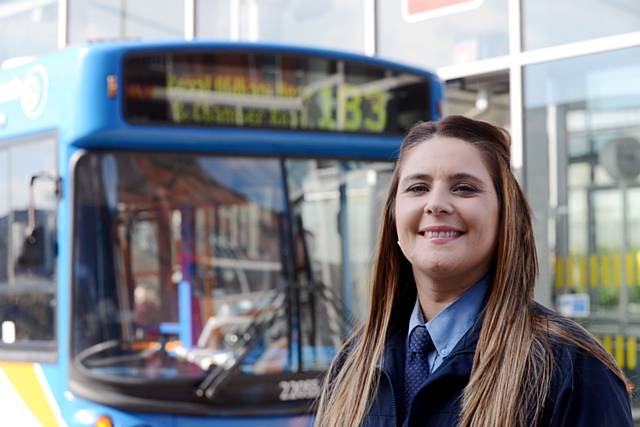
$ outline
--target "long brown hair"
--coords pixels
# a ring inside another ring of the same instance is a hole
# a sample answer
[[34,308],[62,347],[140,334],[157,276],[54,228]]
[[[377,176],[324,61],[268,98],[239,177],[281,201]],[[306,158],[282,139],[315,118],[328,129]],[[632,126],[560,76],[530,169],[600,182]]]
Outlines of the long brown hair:
[[344,346],[350,349],[334,362],[323,388],[316,420],[317,427],[356,427],[362,423],[378,385],[379,372],[376,368],[381,362],[387,334],[397,307],[410,295],[415,295],[415,286],[410,265],[396,244],[397,233],[394,215],[394,206],[403,159],[412,148],[436,136],[456,138],[468,142],[478,149],[492,178],[499,201],[499,221],[493,267],[493,281],[487,296],[483,321],[474,358],[470,379],[463,393],[459,425],[476,427],[515,426],[535,425],[539,421],[549,390],[554,364],[551,340],[562,340],[590,353],[626,383],[624,376],[611,357],[586,330],[568,319],[540,310],[533,299],[533,291],[538,269],[530,209],[525,197],[510,168],[510,137],[505,130],[487,123],[459,116],[450,116],[440,121],[419,123],[405,136],[390,184],[380,226],[372,273],[370,313],[364,325],[355,332]]

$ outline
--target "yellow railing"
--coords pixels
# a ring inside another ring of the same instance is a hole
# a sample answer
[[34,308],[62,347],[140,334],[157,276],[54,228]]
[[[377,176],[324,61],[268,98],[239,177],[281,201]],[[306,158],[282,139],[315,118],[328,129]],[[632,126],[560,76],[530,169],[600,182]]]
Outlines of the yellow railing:
[[627,252],[624,257],[621,252],[609,252],[600,254],[582,255],[556,256],[555,261],[555,284],[558,289],[586,290],[589,286],[593,288],[601,287],[606,288],[620,288],[623,284],[623,271],[627,270],[625,283],[627,287],[640,286],[640,250]]
[[596,337],[606,350],[608,352],[614,357],[617,363],[622,369],[633,370],[637,369],[637,337],[633,336],[611,335],[601,335]]
[[[630,288],[636,286],[640,287],[640,250],[634,250],[624,254],[620,252],[607,252],[598,254],[582,255],[557,256],[555,260],[555,285],[558,290],[587,291],[588,288],[619,288],[624,285]],[[615,359],[618,365],[623,369],[634,370],[638,368],[637,350],[638,342],[638,337],[634,336],[612,335],[600,335],[596,337],[603,346]],[[626,273],[625,279],[623,284],[623,278]]]

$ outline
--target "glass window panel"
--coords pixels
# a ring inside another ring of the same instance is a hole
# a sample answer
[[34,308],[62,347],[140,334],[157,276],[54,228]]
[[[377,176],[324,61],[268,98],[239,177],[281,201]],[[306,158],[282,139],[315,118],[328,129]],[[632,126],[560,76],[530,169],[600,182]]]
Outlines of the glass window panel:
[[597,184],[605,186],[608,185],[614,185],[614,180],[601,164],[599,164],[594,167],[594,180]]
[[[592,0],[568,1],[540,0],[523,0],[522,5],[523,27],[524,49],[535,49],[607,36],[640,30],[640,3],[636,0],[620,0],[610,1]],[[568,24],[572,30],[567,31]]]
[[459,8],[457,12],[448,13],[441,16],[415,15],[414,19],[406,19],[402,12],[402,2],[377,0],[377,10],[378,54],[387,57],[417,64],[431,68],[464,63],[506,55],[508,51],[508,17],[507,0],[464,1],[469,7]]
[[[87,367],[106,370],[113,375],[193,377],[202,375],[211,364],[237,359],[242,373],[249,375],[290,371],[296,368],[291,351],[291,327],[285,290],[288,254],[283,225],[286,209],[280,164],[277,159],[223,158],[207,156],[124,154],[88,155],[80,161],[77,171],[78,211],[76,217],[76,265],[74,299],[83,303],[74,304],[74,347]],[[132,342],[159,342],[163,340],[181,345],[186,353],[178,355],[176,361],[169,358],[153,369],[154,358],[140,360],[140,364],[126,366],[125,356],[119,364],[118,357],[132,351]],[[107,352],[95,351],[103,342],[116,339],[120,344]],[[105,357],[115,361],[97,368]]]
[[[527,66],[524,70],[525,148],[529,160],[527,181],[536,218],[538,233],[549,232],[541,240],[549,245],[549,253],[555,255],[547,268],[548,276],[543,277],[543,283],[552,283],[554,297],[569,294],[579,294],[590,297],[590,310],[573,314],[594,333],[604,338],[619,335],[634,342],[640,335],[635,325],[640,319],[640,241],[639,235],[640,183],[640,88],[637,77],[640,70],[640,48],[632,48]],[[632,382],[640,379],[638,367],[621,364]],[[543,252],[541,266],[547,263]]]
[[622,204],[620,190],[599,190],[593,194],[593,207],[595,219],[595,228],[594,232],[596,240],[596,252],[600,253],[617,251],[622,245],[625,230],[621,227],[622,217]]
[[337,1],[325,0],[316,0],[311,2],[306,0],[250,0],[245,2],[245,7],[242,11],[247,23],[251,22],[252,10],[250,5],[259,5],[257,25],[258,31],[257,40],[304,44],[345,50],[364,51],[364,0]]
[[[254,40],[309,45],[362,52],[364,48],[365,17],[364,0],[337,1],[327,0],[308,1],[304,0],[219,0],[209,1],[202,0],[198,2],[197,33],[198,37],[213,37],[227,39],[237,37],[242,40]],[[237,22],[237,28],[233,29],[233,22]]]
[[35,344],[53,340],[54,336],[54,315],[53,298],[51,294],[30,291],[21,293],[5,287],[0,287],[0,322],[2,326],[2,340],[0,344],[0,348],[8,344]]
[[364,320],[368,306],[368,281],[379,220],[380,210],[392,170],[391,163],[369,163],[344,161],[292,160],[287,162],[287,166],[294,216],[296,220],[296,261],[298,278],[315,292],[302,292],[302,315],[305,320],[303,334],[304,346],[315,350],[303,354],[305,367],[314,366],[320,369],[327,365],[335,350],[354,319]]
[[32,185],[33,224],[29,224],[29,183],[32,176],[43,173],[55,175],[55,140],[50,139],[13,142],[0,156],[0,168],[4,160],[6,175],[1,179],[5,189],[3,196],[4,203],[0,202],[0,227],[4,227],[4,244],[0,241],[0,252],[5,251],[5,279],[0,281],[0,320],[2,324],[2,345],[25,344],[35,345],[54,339],[55,281],[55,272],[57,256],[56,237],[56,208],[57,202],[54,183],[46,178],[34,180]]
[[129,39],[136,38],[150,39],[167,38],[180,39],[184,38],[184,2],[180,0],[164,0],[154,1],[152,6],[147,2],[140,0],[131,0],[127,1],[113,0],[72,1],[69,5],[69,37],[71,43],[81,43],[94,40],[115,39]]
[[20,142],[12,145],[9,150],[10,178],[10,194],[9,201],[12,216],[9,229],[11,245],[10,265],[14,275],[14,281],[42,281],[51,283],[54,279],[56,251],[55,243],[56,237],[55,214],[56,202],[55,185],[50,179],[44,178],[35,180],[32,187],[35,218],[35,228],[33,232],[37,242],[33,244],[25,236],[28,231],[29,181],[32,176],[43,173],[55,175],[55,140],[43,140],[39,141]]
[[[628,207],[628,216],[627,218],[629,230],[640,230],[640,188],[630,188],[627,193]],[[640,232],[635,231],[628,234],[629,243],[629,247],[634,249],[636,248],[640,248]],[[640,273],[640,256],[636,253],[637,272]],[[636,284],[640,285],[640,276],[635,276]]]
[[570,238],[569,245],[569,252],[573,254],[584,255],[587,253],[588,249],[587,217],[586,212],[587,207],[586,202],[586,192],[577,189],[570,192],[568,198],[569,226],[569,234]]
[[0,2],[0,41],[0,62],[11,57],[36,55],[55,50],[57,46],[58,20],[58,1],[54,0],[35,1],[31,0],[5,0]]
[[232,21],[235,19],[232,4],[236,3],[231,0],[198,0],[196,4],[196,37],[201,38],[232,39]]

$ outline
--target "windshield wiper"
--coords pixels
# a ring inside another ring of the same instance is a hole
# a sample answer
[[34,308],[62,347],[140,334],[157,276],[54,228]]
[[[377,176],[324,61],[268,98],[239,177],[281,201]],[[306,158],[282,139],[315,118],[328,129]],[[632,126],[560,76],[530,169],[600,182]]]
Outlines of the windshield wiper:
[[[289,299],[287,295],[293,288],[277,290],[265,307],[239,335],[238,342],[240,347],[236,355],[230,357],[219,364],[213,365],[206,377],[198,386],[196,390],[196,396],[214,400],[217,394],[239,368],[256,343],[275,322],[280,311]],[[341,317],[343,329],[340,338],[344,339],[353,326],[353,318],[346,306],[333,289],[321,283],[316,283],[298,288],[304,291],[309,292],[328,302]]]
[[263,335],[275,322],[279,312],[287,300],[286,295],[287,290],[281,291],[275,293],[271,300],[262,311],[254,319],[238,337],[239,349],[235,357],[231,357],[224,363],[218,365],[214,365],[210,370],[206,377],[198,386],[196,390],[197,397],[205,397],[210,400],[214,400],[217,393],[238,369],[244,360],[253,348],[257,339]]
[[120,364],[135,362],[146,359],[164,350],[164,346],[160,343],[154,343],[155,345],[140,349],[134,349],[132,343],[115,339],[111,340],[100,342],[89,347],[80,352],[76,357],[77,361],[88,368],[96,368]]

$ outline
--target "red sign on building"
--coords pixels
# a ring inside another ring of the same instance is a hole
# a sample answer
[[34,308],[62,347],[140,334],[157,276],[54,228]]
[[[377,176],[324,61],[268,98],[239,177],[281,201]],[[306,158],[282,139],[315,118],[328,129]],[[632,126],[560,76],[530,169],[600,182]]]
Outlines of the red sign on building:
[[480,6],[484,0],[402,0],[402,14],[404,19],[408,22],[414,22],[471,10]]

